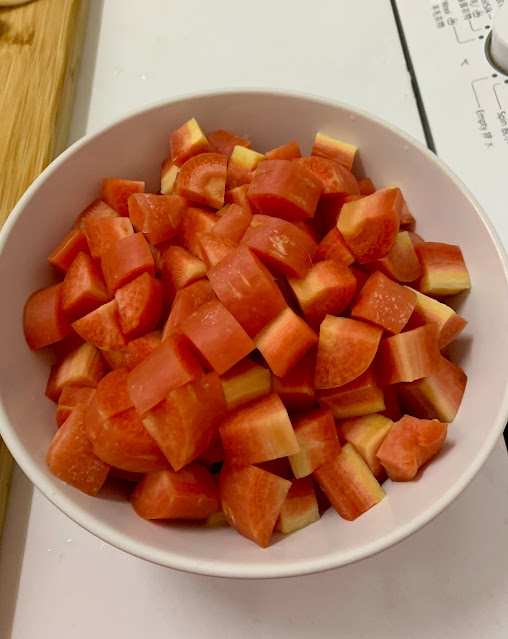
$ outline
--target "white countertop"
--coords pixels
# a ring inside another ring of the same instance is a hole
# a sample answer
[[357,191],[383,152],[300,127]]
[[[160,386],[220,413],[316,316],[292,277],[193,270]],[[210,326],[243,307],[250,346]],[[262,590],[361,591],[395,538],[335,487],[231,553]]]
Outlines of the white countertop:
[[[32,487],[17,468],[14,475],[0,555],[0,639],[134,639],[157,637],[293,639],[324,637],[394,639],[505,639],[508,634],[508,457],[501,441],[478,476],[454,504],[425,528],[393,548],[362,562],[320,575],[271,581],[244,581],[208,578],[180,573],[144,562],[106,545],[70,521]],[[389,0],[324,0],[314,3],[292,0],[245,2],[229,0],[145,0],[142,4],[131,0],[91,0],[91,9],[70,137],[71,141],[144,104],[201,89],[240,86],[276,87],[307,91],[348,102],[382,116],[422,141],[423,135]]]

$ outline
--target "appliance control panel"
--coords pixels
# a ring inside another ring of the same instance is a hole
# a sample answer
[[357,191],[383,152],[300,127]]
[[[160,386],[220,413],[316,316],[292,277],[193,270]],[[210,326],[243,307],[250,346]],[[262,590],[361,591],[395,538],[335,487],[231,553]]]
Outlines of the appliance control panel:
[[429,128],[428,140],[438,154],[463,180],[484,207],[504,242],[508,248],[508,1],[500,0],[395,0],[401,26],[421,98],[421,103]]

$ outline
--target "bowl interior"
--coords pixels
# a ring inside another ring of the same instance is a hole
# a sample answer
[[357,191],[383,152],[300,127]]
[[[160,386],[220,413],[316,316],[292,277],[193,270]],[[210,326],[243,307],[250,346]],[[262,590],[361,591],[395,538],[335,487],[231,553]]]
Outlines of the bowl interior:
[[[77,143],[46,170],[20,201],[0,238],[0,286],[4,301],[0,322],[0,431],[21,467],[37,487],[66,514],[99,537],[131,553],[160,564],[206,574],[245,577],[303,574],[346,564],[389,546],[425,524],[451,501],[477,472],[502,430],[507,410],[506,390],[508,378],[508,289],[504,254],[490,226],[464,188],[432,154],[396,129],[354,109],[314,98],[269,92],[243,91],[190,97],[155,107],[125,119],[93,137]],[[46,356],[29,352],[22,333],[22,308],[31,291],[48,284],[52,275],[45,259],[87,203],[98,196],[101,178],[114,176],[147,180],[147,190],[158,189],[160,162],[169,152],[169,132],[194,115],[206,130],[225,127],[252,139],[254,149],[264,151],[296,138],[307,153],[318,129],[359,146],[356,173],[370,176],[378,186],[396,182],[401,187],[409,207],[417,219],[417,230],[425,239],[460,244],[472,278],[472,292],[457,300],[457,308],[470,322],[452,348],[455,361],[464,367],[470,379],[458,417],[449,429],[449,439],[433,465],[410,484],[387,484],[387,499],[354,522],[346,522],[329,510],[319,522],[289,537],[279,537],[264,551],[227,528],[202,529],[180,524],[147,523],[138,517],[113,487],[98,498],[87,497],[48,474],[44,460],[48,444],[55,431],[55,407],[44,395],[48,367]]]

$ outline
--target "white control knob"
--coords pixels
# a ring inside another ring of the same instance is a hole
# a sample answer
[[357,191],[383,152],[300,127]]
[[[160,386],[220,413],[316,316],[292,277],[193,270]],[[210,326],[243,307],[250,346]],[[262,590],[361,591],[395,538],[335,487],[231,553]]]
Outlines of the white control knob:
[[500,70],[508,74],[508,0],[505,0],[504,4],[497,12],[494,18],[491,41],[490,51],[491,59]]

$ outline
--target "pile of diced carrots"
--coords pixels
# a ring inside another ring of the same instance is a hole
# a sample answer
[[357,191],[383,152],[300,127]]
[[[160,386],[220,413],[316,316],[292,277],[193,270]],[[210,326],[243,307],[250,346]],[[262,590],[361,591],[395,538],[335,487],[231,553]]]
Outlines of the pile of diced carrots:
[[46,455],[49,472],[91,496],[97,494],[108,477],[132,483],[131,503],[138,515],[147,519],[223,520],[245,536],[266,548],[274,530],[287,534],[317,521],[330,504],[343,518],[351,521],[385,498],[384,480],[410,481],[439,450],[458,411],[466,385],[466,373],[449,359],[447,347],[467,323],[448,303],[448,298],[471,287],[460,247],[423,239],[414,232],[415,220],[398,185],[377,185],[353,172],[356,147],[318,132],[309,155],[304,157],[296,140],[264,153],[252,149],[250,141],[222,129],[206,135],[194,118],[170,134],[170,154],[162,163],[160,193],[146,193],[144,181],[106,177],[99,198],[86,207],[48,260],[62,281],[33,293],[25,304],[23,324],[29,348],[52,350],[55,358],[45,393],[56,405],[57,430]]

